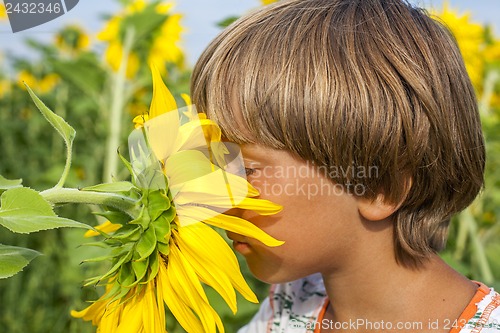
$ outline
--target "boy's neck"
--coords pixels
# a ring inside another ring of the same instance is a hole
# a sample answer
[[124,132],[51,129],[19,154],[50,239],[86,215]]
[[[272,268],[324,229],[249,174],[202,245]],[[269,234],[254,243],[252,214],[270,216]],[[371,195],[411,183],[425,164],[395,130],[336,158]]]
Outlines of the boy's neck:
[[[348,323],[353,321],[362,320],[372,323],[375,328],[383,322],[392,322],[395,326],[397,322],[422,322],[422,329],[405,329],[404,332],[449,332],[451,325],[444,325],[457,319],[471,300],[478,286],[452,269],[435,254],[418,270],[406,268],[397,264],[395,260],[359,261],[359,264],[341,272],[332,272],[323,274],[326,289],[331,302],[324,319],[340,323]],[[356,331],[351,326],[341,332],[388,332],[401,330],[368,329],[361,324]],[[434,321],[438,320],[441,326],[439,330],[427,329],[429,321]],[[380,256],[381,259],[389,256]]]

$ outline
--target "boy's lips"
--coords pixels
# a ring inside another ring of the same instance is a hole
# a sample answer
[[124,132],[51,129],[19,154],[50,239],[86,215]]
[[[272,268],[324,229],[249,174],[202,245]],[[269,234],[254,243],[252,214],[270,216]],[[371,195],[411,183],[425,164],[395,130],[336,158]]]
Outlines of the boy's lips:
[[233,247],[234,249],[242,254],[245,254],[251,251],[251,247],[249,243],[245,240],[247,239],[241,236],[242,235],[235,234],[231,232],[226,232],[228,238],[232,240],[233,242]]

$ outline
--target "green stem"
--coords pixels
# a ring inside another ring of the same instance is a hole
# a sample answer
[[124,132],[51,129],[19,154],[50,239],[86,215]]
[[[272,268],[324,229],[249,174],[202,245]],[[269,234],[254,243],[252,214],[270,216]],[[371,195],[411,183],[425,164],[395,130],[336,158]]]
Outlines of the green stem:
[[69,188],[54,188],[40,192],[44,199],[53,204],[72,203],[94,204],[98,205],[109,206],[120,210],[135,218],[138,216],[138,202],[128,197],[114,193],[102,192],[85,191]]
[[487,284],[491,284],[494,280],[494,279],[485,251],[478,234],[477,225],[475,220],[469,208],[462,212],[463,221],[468,228],[470,234],[475,255],[478,263],[482,278],[483,282]]
[[482,96],[479,102],[479,108],[481,115],[486,116],[490,113],[490,103],[493,96],[496,83],[500,78],[500,73],[494,70],[490,70],[487,74],[484,83],[484,87]]
[[458,219],[458,232],[456,240],[456,246],[454,254],[454,258],[457,260],[462,260],[464,252],[466,247],[468,232],[467,222],[465,220],[464,222],[463,213]]
[[55,186],[54,188],[61,189],[62,189],[70,170],[72,161],[72,149],[70,145],[66,144],[66,160],[65,164],[64,169],[58,182]]
[[104,181],[108,182],[112,181],[112,177],[116,174],[118,163],[118,156],[116,151],[119,145],[122,120],[121,114],[125,103],[125,93],[126,73],[129,55],[131,51],[134,34],[134,30],[132,28],[128,28],[125,33],[123,52],[120,66],[116,75],[113,87],[111,109],[111,114],[109,120],[109,133],[106,151],[106,157],[104,169]]

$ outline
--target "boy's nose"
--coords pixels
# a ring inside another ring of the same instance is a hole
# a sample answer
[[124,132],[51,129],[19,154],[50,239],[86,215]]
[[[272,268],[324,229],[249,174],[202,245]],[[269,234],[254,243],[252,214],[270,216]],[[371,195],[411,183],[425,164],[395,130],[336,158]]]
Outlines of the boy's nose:
[[233,208],[224,212],[224,214],[237,217],[242,218],[243,212],[245,210],[238,208]]

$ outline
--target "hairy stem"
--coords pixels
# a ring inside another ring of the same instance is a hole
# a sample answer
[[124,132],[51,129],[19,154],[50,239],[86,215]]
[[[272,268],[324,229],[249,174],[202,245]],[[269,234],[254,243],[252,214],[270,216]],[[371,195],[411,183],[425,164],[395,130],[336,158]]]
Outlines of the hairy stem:
[[114,193],[101,192],[85,191],[69,188],[54,188],[52,189],[46,190],[40,193],[47,201],[53,204],[74,203],[93,204],[98,205],[109,206],[120,210],[128,214],[133,218],[136,218],[138,214],[138,205],[137,201],[125,196]]
[[131,51],[134,34],[134,29],[127,29],[125,33],[125,37],[122,57],[119,69],[114,78],[111,107],[111,112],[109,120],[109,133],[106,150],[106,157],[104,169],[104,182],[110,182],[115,174],[116,175],[118,164],[118,156],[116,151],[119,145],[121,133],[122,116],[122,112],[125,102],[125,95],[126,73],[129,55]]

